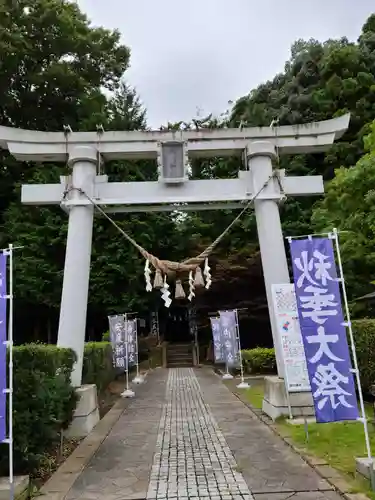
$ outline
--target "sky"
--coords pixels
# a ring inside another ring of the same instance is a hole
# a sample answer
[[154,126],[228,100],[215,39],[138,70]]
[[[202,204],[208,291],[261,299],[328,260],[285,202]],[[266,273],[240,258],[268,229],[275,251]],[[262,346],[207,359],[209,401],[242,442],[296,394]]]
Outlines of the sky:
[[189,121],[194,117],[207,115],[212,112],[217,116],[229,108],[228,102],[234,101],[282,70],[289,56],[292,43],[299,38],[324,40],[346,36],[351,40],[356,40],[367,17],[375,11],[375,0],[148,0],[76,0],[82,11],[86,13],[94,26],[120,30],[123,43],[131,49],[130,67],[125,74],[125,80],[136,89],[147,111],[148,125],[157,128],[162,124],[182,120]]

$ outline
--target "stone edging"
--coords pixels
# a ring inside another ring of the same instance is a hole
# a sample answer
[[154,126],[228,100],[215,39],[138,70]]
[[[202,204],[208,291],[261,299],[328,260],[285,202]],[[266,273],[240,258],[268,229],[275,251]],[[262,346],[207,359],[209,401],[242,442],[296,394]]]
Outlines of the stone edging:
[[232,392],[255,416],[257,418],[268,427],[290,447],[310,466],[315,469],[318,474],[330,484],[340,494],[347,500],[370,500],[367,496],[361,493],[350,493],[352,488],[342,475],[337,470],[333,468],[323,459],[313,456],[307,454],[293,443],[290,437],[281,435],[273,421],[259,410],[251,406],[251,404],[241,398],[240,395],[232,391],[229,387],[224,384],[230,392]]
[[[57,470],[39,491],[39,495],[47,500],[64,500],[75,482],[83,471],[126,409],[133,399],[120,398],[102,419],[98,423],[91,432],[78,446],[73,452]],[[148,372],[142,374],[147,378]]]

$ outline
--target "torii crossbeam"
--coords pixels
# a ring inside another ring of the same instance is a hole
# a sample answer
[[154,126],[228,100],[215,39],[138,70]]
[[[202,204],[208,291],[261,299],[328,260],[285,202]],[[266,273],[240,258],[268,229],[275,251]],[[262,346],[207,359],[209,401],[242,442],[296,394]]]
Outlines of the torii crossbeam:
[[[194,210],[243,207],[243,202],[252,198],[272,174],[272,162],[277,150],[279,154],[317,153],[327,150],[347,129],[350,118],[349,114],[334,119],[305,125],[235,129],[203,129],[195,131],[73,132],[69,133],[30,131],[0,126],[0,147],[8,150],[16,158],[23,161],[54,162],[69,162],[72,168],[72,176],[61,178],[60,184],[22,185],[22,203],[32,205],[61,205],[69,214],[69,221],[58,338],[58,345],[75,349],[78,359],[72,377],[72,384],[80,386],[85,335],[94,207],[86,197],[73,189],[64,201],[63,194],[67,186],[81,189],[107,212]],[[279,376],[283,377],[284,370],[271,296],[271,285],[290,282],[278,206],[278,202],[283,195],[279,183],[273,179],[254,202],[266,290]],[[106,175],[96,175],[99,157],[103,162],[115,159],[157,159],[159,166],[159,180],[154,182],[109,182]],[[187,173],[188,158],[241,155],[246,153],[248,170],[240,171],[237,179],[203,180],[189,180]],[[320,195],[324,192],[322,176],[288,177],[280,170],[282,190],[288,196]]]

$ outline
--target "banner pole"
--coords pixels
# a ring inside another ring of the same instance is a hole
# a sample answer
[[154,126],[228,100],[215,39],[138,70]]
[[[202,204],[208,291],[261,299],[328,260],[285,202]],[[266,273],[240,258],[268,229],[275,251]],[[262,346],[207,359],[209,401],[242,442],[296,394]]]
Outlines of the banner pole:
[[239,388],[243,388],[245,389],[250,387],[248,383],[244,381],[244,376],[243,361],[241,347],[240,334],[239,329],[238,310],[236,309],[233,311],[235,312],[236,324],[236,333],[237,341],[239,352],[240,367],[241,373],[241,383],[236,387]]
[[352,371],[355,375],[357,384],[362,418],[361,418],[364,428],[365,439],[367,454],[370,461],[370,477],[372,490],[375,491],[375,486],[374,463],[371,451],[371,447],[366,416],[359,370],[355,344],[354,339],[350,316],[345,282],[344,278],[342,262],[340,249],[338,231],[334,227],[333,232],[337,256],[339,271],[339,280],[341,284],[345,309],[346,325],[348,329],[352,353],[354,368]]
[[14,500],[14,477],[13,470],[14,466],[13,451],[13,304],[13,246],[11,243],[9,246],[9,327],[8,334],[9,356],[9,402],[8,406],[9,412],[9,433],[8,437],[9,441],[9,472],[10,494],[10,499]]
[[129,384],[129,372],[128,351],[128,342],[127,321],[127,313],[125,313],[124,316],[124,333],[125,355],[125,365],[126,383],[126,387],[121,396],[127,398],[134,397],[135,393],[130,389]]
[[135,319],[135,333],[134,331],[136,343],[135,341],[136,353],[135,352],[136,365],[136,375],[133,380],[133,383],[140,384],[144,382],[144,378],[140,375],[139,368],[139,356],[138,335],[138,319]]
[[[233,377],[231,373],[230,375],[228,361],[228,356],[227,349],[224,349],[225,358],[226,372],[223,374],[222,379],[225,380],[229,380],[233,379]],[[220,327],[222,330],[221,317],[220,312],[219,310],[219,315]]]

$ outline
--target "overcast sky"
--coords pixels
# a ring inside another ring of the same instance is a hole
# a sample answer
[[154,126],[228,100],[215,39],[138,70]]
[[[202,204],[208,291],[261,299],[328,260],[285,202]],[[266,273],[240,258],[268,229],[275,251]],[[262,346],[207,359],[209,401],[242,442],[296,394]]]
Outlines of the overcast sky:
[[198,108],[202,116],[211,112],[218,114],[226,110],[228,102],[248,93],[252,88],[272,77],[284,68],[284,62],[288,59],[291,44],[298,38],[323,40],[345,36],[353,40],[357,39],[364,21],[375,9],[374,0],[161,0],[76,0],[81,8],[92,21],[93,25],[101,25],[107,28],[118,28],[122,34],[122,40],[131,50],[131,66],[125,76],[127,81],[134,86],[147,109],[148,124],[156,128],[168,121],[189,120],[197,115]]

